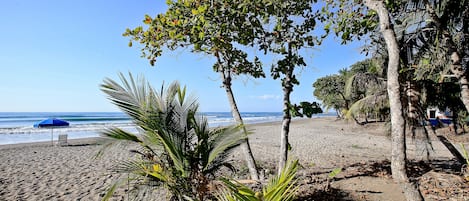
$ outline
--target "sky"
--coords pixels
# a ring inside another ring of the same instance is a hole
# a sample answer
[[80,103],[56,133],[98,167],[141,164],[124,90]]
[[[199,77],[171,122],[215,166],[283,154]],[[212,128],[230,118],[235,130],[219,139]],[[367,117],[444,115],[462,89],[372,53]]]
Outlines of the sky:
[[[229,112],[230,108],[218,74],[212,71],[214,59],[209,56],[180,50],[172,52],[166,51],[157,61],[154,67],[150,65],[147,59],[141,57],[140,47],[134,42],[134,47],[128,47],[129,39],[121,35],[126,29],[143,25],[144,14],[153,16],[166,10],[165,1],[155,0],[83,0],[75,1],[53,0],[24,0],[20,1],[0,1],[0,95],[0,112],[114,112],[119,110],[106,99],[99,86],[105,78],[118,79],[118,73],[131,73],[135,76],[143,76],[158,90],[162,83],[169,83],[176,79],[198,97],[201,112]],[[335,37],[329,37],[320,47],[306,50],[304,55],[308,67],[296,70],[300,85],[294,87],[294,91],[291,95],[291,102],[296,103],[303,101],[318,101],[313,95],[312,83],[318,78],[335,73],[339,70],[365,58],[360,52],[361,43],[357,42],[344,46]],[[275,57],[264,56],[266,79],[254,79],[244,76],[237,77],[233,82],[233,90],[240,112],[282,112],[282,92],[280,80],[273,80],[270,76],[270,63],[275,62]],[[251,49],[247,51],[252,55],[260,54]]]

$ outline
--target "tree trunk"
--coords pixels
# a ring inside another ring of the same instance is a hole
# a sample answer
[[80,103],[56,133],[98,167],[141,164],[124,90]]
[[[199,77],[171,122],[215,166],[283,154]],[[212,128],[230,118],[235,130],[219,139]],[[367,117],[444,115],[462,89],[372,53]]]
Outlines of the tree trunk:
[[421,97],[421,86],[411,82],[413,81],[407,81],[407,93],[408,105],[407,111],[408,111],[407,115],[408,119],[407,124],[410,129],[412,133],[412,137],[414,140],[416,148],[415,148],[418,153],[421,153],[419,149],[418,144],[420,144],[422,149],[426,152],[425,160],[429,160],[430,152],[432,146],[430,141],[429,134],[425,126],[426,116],[423,108],[420,103]]
[[[247,131],[245,127],[241,116],[236,103],[231,87],[231,77],[229,73],[230,72],[226,73],[223,70],[220,72],[222,77],[224,87],[231,107],[231,112],[233,116],[233,117],[238,125],[242,125],[243,131],[247,137]],[[244,153],[246,162],[251,176],[251,179],[255,180],[259,180],[259,176],[255,160],[251,150],[248,138],[246,138],[245,142],[244,142],[240,145]]]
[[387,89],[390,103],[391,123],[391,141],[392,145],[391,168],[393,179],[400,184],[407,200],[423,200],[423,199],[416,185],[411,183],[407,177],[406,168],[406,155],[405,132],[405,122],[403,116],[402,106],[400,98],[399,69],[399,63],[400,59],[399,48],[393,27],[389,18],[389,13],[383,1],[371,0],[365,0],[366,6],[376,11],[379,17],[380,31],[383,35],[385,42],[386,42],[389,59],[387,73]]
[[293,90],[293,85],[291,82],[293,74],[293,70],[294,68],[290,66],[288,69],[284,79],[285,79],[282,84],[283,86],[284,95],[283,100],[283,115],[281,135],[280,153],[280,157],[278,167],[278,174],[280,175],[284,168],[288,159],[288,152],[290,148],[290,146],[288,138],[291,119],[290,108],[290,95]]
[[[450,69],[453,74],[457,77],[460,85],[461,91],[461,99],[467,111],[469,112],[469,83],[467,77],[467,75],[462,67],[461,62],[460,56],[459,55],[456,51],[452,51],[451,54],[451,64]],[[447,40],[452,40],[448,38]]]

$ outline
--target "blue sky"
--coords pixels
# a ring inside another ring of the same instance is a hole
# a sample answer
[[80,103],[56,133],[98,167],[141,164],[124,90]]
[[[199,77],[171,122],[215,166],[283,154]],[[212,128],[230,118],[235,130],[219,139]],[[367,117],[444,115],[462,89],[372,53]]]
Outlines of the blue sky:
[[[141,25],[145,14],[154,15],[166,11],[164,1],[154,0],[102,0],[98,1],[92,0],[66,1],[60,0],[25,0],[21,1],[0,1],[0,86],[0,112],[96,112],[119,111],[116,107],[109,103],[104,94],[98,89],[105,76],[116,80],[118,72],[130,72],[135,75],[143,75],[158,89],[164,80],[167,83],[177,79],[198,97],[202,111],[227,112],[230,108],[218,74],[212,71],[213,60],[210,56],[181,51],[167,52],[151,67],[146,59],[140,57],[141,53],[137,45],[131,48],[127,47],[129,39],[122,36],[126,28],[132,28]],[[307,101],[314,101],[312,84],[317,78],[334,73],[364,58],[359,52],[360,43],[341,46],[339,40],[329,37],[323,45],[314,50],[307,50],[305,55],[308,67],[297,71],[301,85],[295,87],[291,97],[292,102]],[[241,76],[234,79],[233,88],[240,110],[245,112],[256,111],[277,112],[282,110],[282,92],[280,82],[269,77],[262,79],[253,79]],[[265,65],[266,75],[270,75],[269,65]],[[271,63],[275,58],[268,57],[264,62]],[[255,54],[254,50],[249,53]]]

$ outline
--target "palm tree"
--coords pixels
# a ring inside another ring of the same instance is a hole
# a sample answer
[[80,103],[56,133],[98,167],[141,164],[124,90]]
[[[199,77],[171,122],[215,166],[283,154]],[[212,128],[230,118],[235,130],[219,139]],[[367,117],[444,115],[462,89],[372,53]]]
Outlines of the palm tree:
[[357,123],[362,124],[356,119],[356,115],[364,114],[366,122],[367,118],[370,114],[374,114],[376,119],[382,119],[389,110],[389,103],[386,88],[386,80],[383,76],[384,67],[383,69],[375,59],[366,59],[366,60],[358,62],[352,65],[350,70],[349,75],[344,87],[344,94],[352,103],[347,111],[346,116],[348,118],[353,118]]
[[[115,140],[110,143],[125,142],[136,144],[139,148],[131,151],[135,153],[135,157],[118,165],[115,171],[119,173],[128,173],[129,176],[121,180],[133,183],[133,192],[137,197],[146,194],[159,187],[164,187],[172,193],[170,200],[181,200],[185,199],[202,200],[207,196],[211,180],[215,179],[214,174],[223,167],[233,168],[227,160],[228,152],[245,140],[245,135],[239,131],[241,127],[232,127],[209,129],[207,119],[197,114],[198,104],[194,96],[186,98],[186,88],[181,88],[178,82],[173,82],[164,90],[164,85],[159,92],[154,90],[144,79],[138,79],[137,83],[129,73],[129,81],[120,73],[121,85],[110,79],[106,79],[101,86],[102,91],[108,95],[108,99],[120,109],[131,117],[140,132],[136,134],[117,128],[107,129],[101,134]],[[104,199],[108,199],[116,188],[121,182],[116,182]]]

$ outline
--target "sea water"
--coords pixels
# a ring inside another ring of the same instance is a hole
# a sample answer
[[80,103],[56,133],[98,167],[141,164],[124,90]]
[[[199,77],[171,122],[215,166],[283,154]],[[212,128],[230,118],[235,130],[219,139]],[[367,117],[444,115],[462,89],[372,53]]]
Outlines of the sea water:
[[[96,137],[100,136],[100,132],[107,128],[117,127],[136,133],[136,129],[130,118],[126,114],[119,112],[62,112],[58,113],[48,112],[21,112],[23,113],[10,112],[0,113],[0,144],[11,144],[35,142],[57,140],[58,134],[67,134],[69,139]],[[268,122],[276,122],[282,120],[282,112],[242,112],[241,114],[245,124],[250,124]],[[230,112],[205,112],[200,114],[207,118],[210,127],[226,126],[236,124]],[[71,126],[60,128],[34,128],[33,124],[48,118],[58,118],[69,122]],[[334,115],[329,113],[315,115],[315,117],[322,116],[329,116]]]

